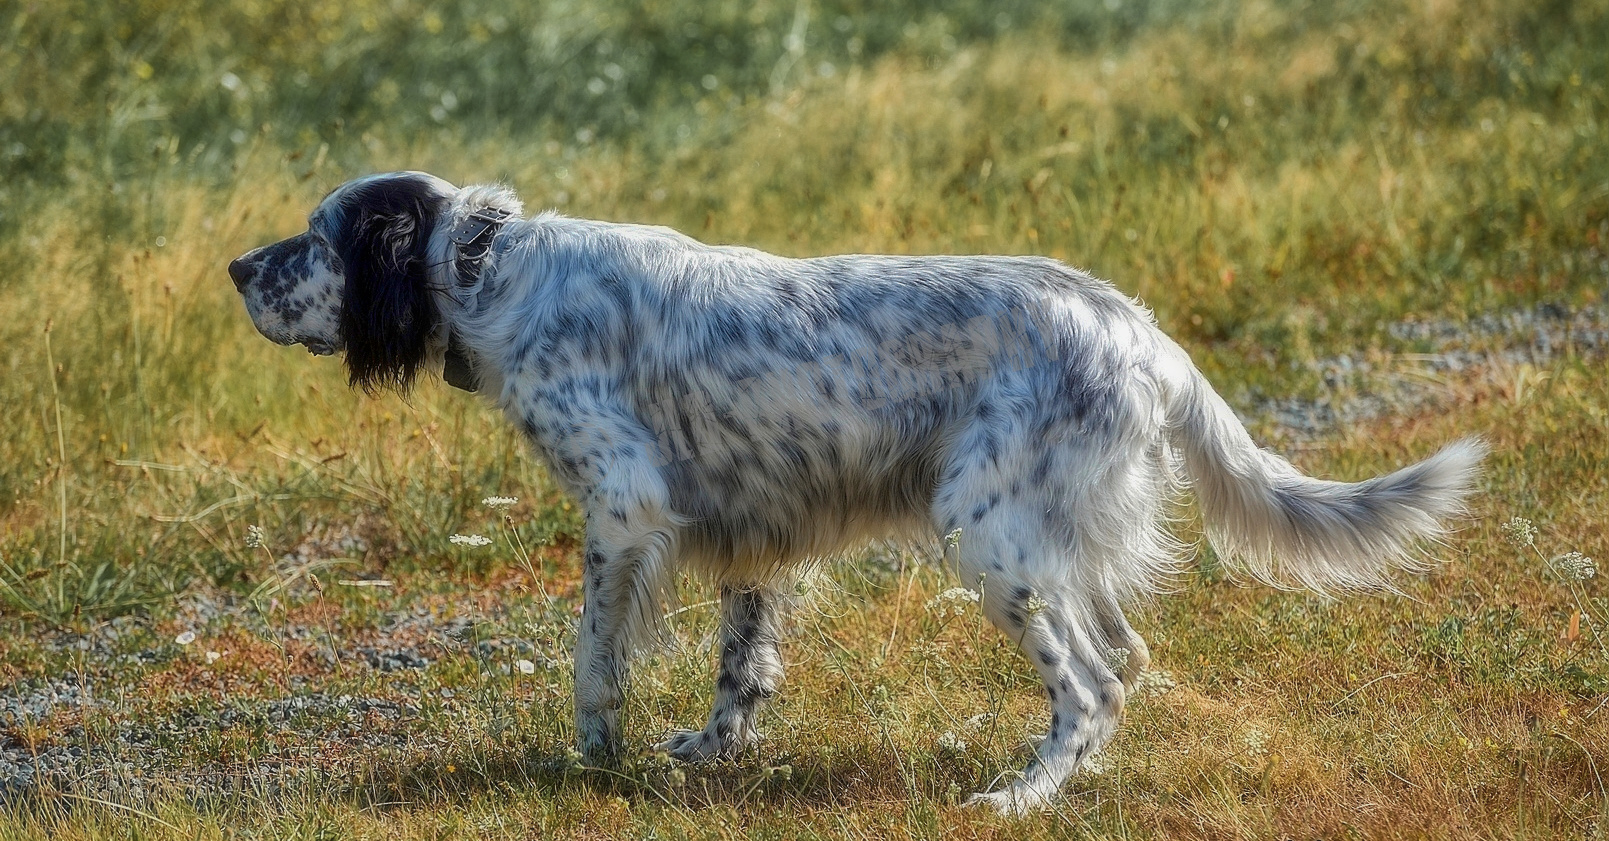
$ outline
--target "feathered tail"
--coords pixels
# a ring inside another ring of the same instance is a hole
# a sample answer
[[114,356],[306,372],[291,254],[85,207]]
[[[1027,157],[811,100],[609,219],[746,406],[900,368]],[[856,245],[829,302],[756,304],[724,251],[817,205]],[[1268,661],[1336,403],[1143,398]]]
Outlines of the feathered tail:
[[1185,361],[1188,376],[1169,402],[1168,422],[1203,513],[1209,540],[1227,565],[1276,586],[1298,586],[1321,592],[1390,586],[1389,573],[1396,568],[1422,568],[1416,544],[1443,536],[1449,520],[1460,515],[1488,448],[1477,438],[1456,441],[1425,461],[1355,484],[1306,478],[1280,456],[1257,447],[1232,411],[1194,366]]

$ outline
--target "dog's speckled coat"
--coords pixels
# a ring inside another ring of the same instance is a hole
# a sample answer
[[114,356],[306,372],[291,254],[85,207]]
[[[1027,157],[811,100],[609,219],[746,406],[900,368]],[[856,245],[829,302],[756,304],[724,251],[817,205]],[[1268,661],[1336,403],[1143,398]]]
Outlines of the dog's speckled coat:
[[[355,386],[406,390],[424,365],[438,370],[451,338],[465,353],[482,392],[504,410],[586,511],[585,604],[575,652],[578,749],[602,761],[620,748],[619,715],[631,654],[651,639],[677,567],[693,569],[720,587],[722,607],[720,670],[714,708],[704,730],[676,732],[659,746],[688,761],[734,753],[755,741],[755,713],[781,682],[779,614],[791,573],[809,560],[885,536],[932,542],[961,529],[952,564],[992,622],[1022,647],[1043,680],[1052,710],[1051,728],[1022,777],[978,799],[1013,813],[1042,807],[1083,759],[1111,739],[1130,683],[1150,659],[1119,605],[1165,581],[1183,554],[1161,525],[1184,469],[1221,555],[1261,579],[1324,589],[1381,586],[1393,567],[1413,565],[1417,541],[1436,537],[1459,510],[1483,452],[1478,442],[1458,442],[1425,462],[1355,485],[1309,479],[1255,444],[1179,347],[1157,329],[1149,313],[1105,283],[1048,258],[840,256],[791,260],[748,249],[704,245],[667,229],[540,215],[526,219],[514,194],[499,187],[458,188],[425,173],[393,173],[351,181],[323,200],[304,234],[244,255],[229,268],[259,331],[276,342],[344,354]],[[482,207],[509,211],[484,262],[465,271],[448,231]],[[1110,666],[1112,648],[1130,652],[1120,675]]]

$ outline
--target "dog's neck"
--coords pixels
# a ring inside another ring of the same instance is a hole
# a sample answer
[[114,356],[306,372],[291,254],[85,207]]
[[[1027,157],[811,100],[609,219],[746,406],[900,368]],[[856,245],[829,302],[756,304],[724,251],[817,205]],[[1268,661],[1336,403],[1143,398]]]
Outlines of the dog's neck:
[[485,301],[487,286],[497,255],[493,249],[495,239],[506,223],[519,217],[524,208],[511,191],[498,187],[470,187],[459,191],[441,220],[432,244],[433,279],[439,291],[438,305],[443,307],[442,320],[444,335],[440,336],[444,349],[442,376],[449,385],[472,393],[479,389],[474,352],[464,343],[454,327],[460,316],[475,313]]
[[[473,209],[449,230],[449,238],[456,247],[457,255],[453,265],[454,278],[460,287],[481,287],[480,276],[491,253],[492,241],[507,219],[514,217],[512,212],[495,206]],[[478,391],[479,383],[475,374],[472,353],[449,327],[448,343],[445,353],[442,377],[449,385],[471,393]]]

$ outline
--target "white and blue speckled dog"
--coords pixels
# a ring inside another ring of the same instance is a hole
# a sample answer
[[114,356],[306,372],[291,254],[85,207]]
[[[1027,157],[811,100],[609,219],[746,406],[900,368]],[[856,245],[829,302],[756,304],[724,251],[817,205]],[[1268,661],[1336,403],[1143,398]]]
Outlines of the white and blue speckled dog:
[[1415,566],[1419,541],[1436,538],[1461,510],[1484,450],[1477,440],[1456,443],[1424,462],[1356,485],[1310,479],[1253,443],[1232,412],[1146,311],[1105,283],[1048,258],[843,256],[791,260],[744,248],[707,246],[667,229],[587,221],[545,213],[529,219],[509,189],[455,186],[425,173],[393,173],[354,180],[331,193],[310,217],[308,232],[243,255],[228,268],[259,331],[278,344],[302,343],[317,354],[344,352],[354,386],[406,391],[427,364],[458,386],[483,391],[523,430],[558,479],[586,509],[585,604],[575,653],[577,746],[591,760],[606,761],[620,749],[619,714],[631,656],[653,638],[677,568],[691,569],[720,587],[722,643],[715,706],[703,730],[675,732],[659,747],[687,761],[733,754],[754,743],[757,711],[781,683],[778,610],[800,565],[870,540],[893,537],[934,543],[961,530],[947,558],[992,623],[1020,645],[1042,678],[1054,717],[1024,775],[980,800],[1012,813],[1042,808],[1080,762],[1112,738],[1129,686],[1150,658],[1119,606],[1165,581],[1184,555],[1161,525],[1181,477],[1194,489],[1215,547],[1227,562],[1263,580],[1325,590],[1382,586],[1392,568]]

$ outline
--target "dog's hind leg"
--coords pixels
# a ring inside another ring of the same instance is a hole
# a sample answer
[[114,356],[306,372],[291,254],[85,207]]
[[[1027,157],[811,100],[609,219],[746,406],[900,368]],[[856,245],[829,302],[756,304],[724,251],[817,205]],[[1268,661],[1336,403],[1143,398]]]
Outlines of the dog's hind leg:
[[[975,795],[971,802],[990,805],[1004,813],[1023,814],[1044,808],[1084,758],[1100,750],[1114,734],[1126,699],[1123,683],[1109,665],[1098,606],[1081,585],[1076,549],[1064,548],[1046,531],[1045,503],[1033,493],[1014,493],[990,461],[963,456],[970,464],[951,471],[935,499],[935,520],[941,532],[962,529],[954,557],[962,583],[980,589],[982,611],[997,628],[1021,646],[1043,682],[1052,713],[1050,729],[1037,748],[1037,756],[1019,777],[997,791]],[[1001,461],[1009,466],[1009,451]]]
[[1099,751],[1112,738],[1121,717],[1125,699],[1125,687],[1106,662],[1084,625],[1088,618],[1069,608],[1074,594],[1063,591],[1039,592],[1025,585],[986,586],[981,604],[988,619],[1005,633],[1018,641],[1044,683],[1052,714],[1050,730],[1037,746],[1037,756],[1015,781],[996,791],[974,795],[971,802],[991,805],[1002,813],[1023,814],[1045,808],[1063,783],[1085,758]]
[[721,591],[720,661],[715,700],[706,727],[700,731],[677,730],[654,748],[682,760],[695,762],[738,753],[757,742],[756,720],[761,707],[774,695],[782,679],[784,671],[779,649],[781,594],[765,587],[743,588],[724,586]]
[[1128,622],[1115,595],[1103,590],[1094,597],[1094,609],[1101,631],[1111,649],[1121,649],[1126,654],[1117,665],[1117,671],[1126,688],[1132,689],[1137,679],[1149,666],[1151,659],[1147,644]]

